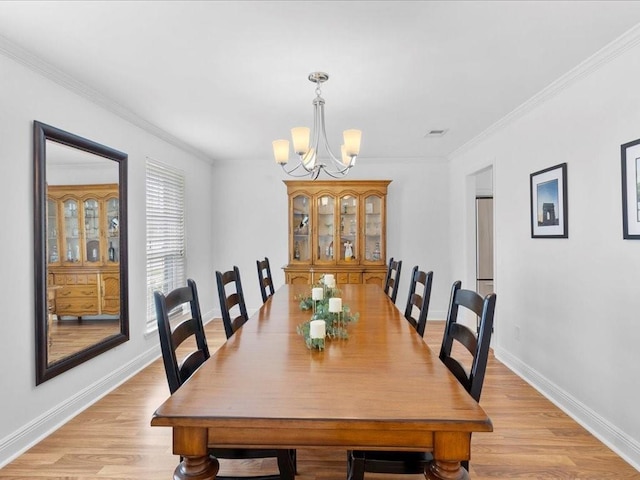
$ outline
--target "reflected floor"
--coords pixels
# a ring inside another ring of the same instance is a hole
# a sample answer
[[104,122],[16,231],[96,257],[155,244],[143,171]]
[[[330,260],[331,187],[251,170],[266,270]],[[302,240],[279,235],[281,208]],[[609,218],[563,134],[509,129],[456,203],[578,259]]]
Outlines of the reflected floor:
[[48,360],[50,364],[87,348],[109,337],[118,333],[120,329],[120,323],[118,319],[91,320],[74,320],[63,319],[65,320],[53,319],[49,325],[49,337]]

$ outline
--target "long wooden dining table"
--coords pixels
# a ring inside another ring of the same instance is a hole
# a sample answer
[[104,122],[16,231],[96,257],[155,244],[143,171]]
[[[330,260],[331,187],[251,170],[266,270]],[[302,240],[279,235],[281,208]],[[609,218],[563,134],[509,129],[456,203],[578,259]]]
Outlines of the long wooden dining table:
[[151,421],[152,426],[172,427],[173,431],[173,452],[183,458],[174,473],[174,479],[214,480],[220,465],[207,455],[208,446],[288,449],[316,447],[347,450],[364,449],[431,451],[434,459],[425,473],[427,479],[468,479],[468,473],[459,462],[470,459],[471,432],[492,432],[491,420],[479,405],[465,390],[411,326],[378,285],[345,285],[340,287],[343,304],[359,314],[359,321],[347,325],[348,339],[326,340],[325,350],[308,349],[303,338],[295,331],[298,325],[310,319],[311,312],[301,310],[299,295],[310,294],[309,286],[284,285],[177,391],[158,408]]

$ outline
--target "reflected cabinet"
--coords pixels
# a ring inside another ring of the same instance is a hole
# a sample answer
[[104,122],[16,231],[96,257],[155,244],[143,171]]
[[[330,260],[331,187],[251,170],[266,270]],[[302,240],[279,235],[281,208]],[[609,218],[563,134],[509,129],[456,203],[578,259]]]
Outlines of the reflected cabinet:
[[386,272],[386,202],[389,180],[354,180],[350,181],[286,181],[289,207],[289,264],[284,267],[287,284],[309,284],[317,282],[318,276],[328,273],[334,274],[338,284],[370,283],[383,284]]
[[49,186],[47,190],[47,250],[48,276],[47,283],[50,290],[49,313],[61,316],[118,315],[120,311],[119,296],[119,201],[117,184],[75,186],[61,185]]

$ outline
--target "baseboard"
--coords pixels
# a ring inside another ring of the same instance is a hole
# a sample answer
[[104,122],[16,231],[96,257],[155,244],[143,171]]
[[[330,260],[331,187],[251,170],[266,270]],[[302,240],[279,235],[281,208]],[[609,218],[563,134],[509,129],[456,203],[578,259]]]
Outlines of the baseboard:
[[428,320],[426,321],[440,321],[445,322],[448,311],[429,310],[427,318]]
[[24,426],[0,440],[0,469],[49,435],[71,419],[106,395],[139,372],[160,357],[160,350],[156,345],[113,372],[57,405]]
[[558,386],[508,352],[502,349],[494,349],[495,357],[511,370],[523,379],[603,443],[640,472],[640,443],[602,417]]

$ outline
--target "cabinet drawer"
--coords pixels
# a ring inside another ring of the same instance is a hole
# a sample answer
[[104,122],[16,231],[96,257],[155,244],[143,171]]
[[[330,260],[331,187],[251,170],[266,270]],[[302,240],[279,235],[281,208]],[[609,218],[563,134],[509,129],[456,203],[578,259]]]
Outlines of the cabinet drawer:
[[337,274],[337,284],[358,284],[362,283],[362,278],[361,273],[357,272],[342,272]]
[[87,285],[85,286],[66,286],[61,288],[56,292],[56,296],[58,299],[71,298],[98,298],[98,291],[96,286]]
[[103,299],[102,306],[102,314],[111,314],[115,315],[120,313],[119,299]]
[[363,276],[363,282],[366,284],[376,284],[382,287],[384,286],[384,282],[385,280],[386,274],[382,273],[364,273]]
[[85,299],[81,298],[71,298],[67,299],[63,298],[56,298],[56,314],[60,316],[65,315],[97,315],[99,312],[99,308],[97,298],[90,299],[90,298]]
[[287,284],[293,284],[306,285],[310,284],[310,274],[305,272],[299,272],[301,273],[295,272],[297,273],[286,273],[286,280]]

